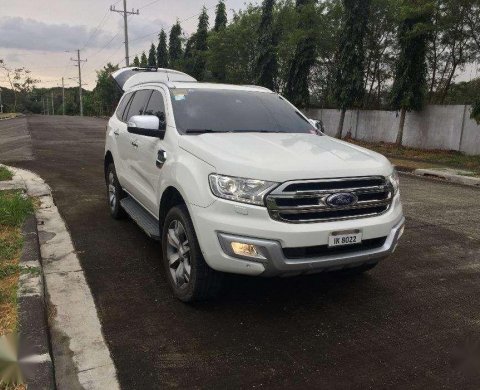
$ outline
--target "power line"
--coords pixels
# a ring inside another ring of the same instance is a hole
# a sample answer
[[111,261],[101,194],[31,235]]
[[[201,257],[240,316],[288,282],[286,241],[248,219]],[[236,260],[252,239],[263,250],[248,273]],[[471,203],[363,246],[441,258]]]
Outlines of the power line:
[[155,0],[139,8],[139,10],[143,9],[154,4],[159,2],[160,1],[162,0]]
[[89,37],[84,45],[81,50],[83,50],[85,49],[96,34],[99,31],[100,27],[107,17],[107,15],[110,15],[108,10],[107,10],[99,23],[92,33]]

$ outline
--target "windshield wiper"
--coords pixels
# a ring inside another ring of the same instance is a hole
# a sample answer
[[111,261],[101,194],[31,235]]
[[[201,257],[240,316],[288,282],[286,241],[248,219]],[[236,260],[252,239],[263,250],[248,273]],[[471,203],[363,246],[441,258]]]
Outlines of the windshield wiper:
[[216,133],[217,131],[210,129],[186,129],[185,132],[187,134],[197,134],[212,133]]
[[283,131],[267,130],[235,130],[232,132],[239,133],[283,133]]

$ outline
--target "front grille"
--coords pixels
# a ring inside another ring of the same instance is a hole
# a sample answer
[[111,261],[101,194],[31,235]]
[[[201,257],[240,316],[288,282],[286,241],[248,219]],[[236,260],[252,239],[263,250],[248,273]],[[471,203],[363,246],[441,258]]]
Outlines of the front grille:
[[[291,223],[310,223],[371,217],[381,215],[389,210],[393,197],[393,188],[385,177],[362,177],[358,178],[311,180],[288,182],[283,184],[272,192],[266,198],[266,202],[270,215],[274,220]],[[341,193],[353,194],[356,200],[353,204],[346,206],[334,206],[328,203],[327,199],[333,195]]]
[[335,247],[331,248],[326,245],[310,247],[283,248],[284,256],[288,259],[296,259],[313,258],[332,255],[347,254],[381,248],[385,244],[387,237],[364,240],[361,244],[341,247]]

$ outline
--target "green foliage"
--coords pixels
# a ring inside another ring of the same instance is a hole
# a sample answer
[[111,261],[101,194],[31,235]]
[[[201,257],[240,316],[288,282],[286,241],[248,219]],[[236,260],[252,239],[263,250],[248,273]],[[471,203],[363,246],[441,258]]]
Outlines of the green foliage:
[[147,62],[149,67],[157,67],[156,53],[156,49],[154,44],[152,43],[150,48]]
[[182,41],[182,29],[178,21],[171,29],[169,37],[169,66],[175,69],[180,69],[180,62],[183,56]]
[[166,68],[168,67],[169,59],[167,45],[167,39],[165,31],[162,29],[159,35],[159,43],[158,43],[156,55],[157,55],[157,66],[160,68]]
[[33,212],[33,205],[30,199],[20,191],[0,191],[0,225],[14,227],[20,227],[28,216]]
[[427,51],[427,45],[432,27],[432,19],[433,5],[431,1],[427,0],[404,0],[400,12],[400,26],[398,36],[400,51],[397,58],[395,76],[395,80],[392,89],[392,96],[391,103],[394,108],[409,111],[413,110],[420,111],[424,106],[427,89],[427,65],[426,61]]
[[96,86],[91,94],[86,94],[86,99],[85,112],[99,116],[110,116],[114,111],[121,96],[121,92],[111,76],[112,73],[119,69],[117,65],[113,65],[109,62],[103,69],[97,72],[97,81]]
[[274,13],[275,0],[264,0],[262,4],[262,14],[258,30],[258,43],[257,47],[259,52],[256,65],[257,81],[258,84],[272,90],[276,90],[276,80],[278,72],[277,53],[277,35],[275,30]]
[[207,53],[208,47],[208,39],[209,19],[206,7],[204,6],[200,15],[194,44],[193,59],[192,76],[201,81],[205,79]]
[[480,125],[480,97],[477,97],[477,98],[472,107],[471,118],[476,120],[479,125]]
[[0,181],[7,181],[12,179],[12,174],[6,167],[0,166]]
[[[260,21],[260,10],[256,7],[249,5],[246,9],[241,11],[235,15],[233,20],[222,32],[210,34],[208,39],[207,66],[213,73],[225,70],[225,81],[229,83],[240,84],[256,84],[256,78],[257,38],[251,31],[257,31]],[[186,54],[188,50],[189,42],[187,42]]]
[[146,55],[145,52],[142,52],[142,54],[140,58],[140,65],[141,67],[145,67],[148,66],[148,60]]
[[139,55],[136,55],[133,61],[133,65],[137,67],[141,66],[140,65],[140,60],[138,56]]
[[286,97],[294,104],[303,107],[308,106],[310,102],[309,79],[312,67],[314,66],[316,59],[316,31],[318,28],[317,21],[318,21],[315,4],[317,0],[297,0],[296,5],[297,12],[299,13],[299,20],[298,29],[300,37],[297,44],[294,57],[291,63],[285,93]]
[[350,108],[361,101],[364,95],[364,63],[365,49],[364,44],[367,31],[367,25],[369,18],[370,0],[343,0],[344,9],[343,22],[343,26],[340,34],[338,59],[336,63],[335,92],[334,90],[335,98],[338,107],[344,110]]
[[227,26],[227,15],[226,8],[224,0],[220,0],[216,7],[216,14],[214,26],[214,32],[218,32],[223,29]]

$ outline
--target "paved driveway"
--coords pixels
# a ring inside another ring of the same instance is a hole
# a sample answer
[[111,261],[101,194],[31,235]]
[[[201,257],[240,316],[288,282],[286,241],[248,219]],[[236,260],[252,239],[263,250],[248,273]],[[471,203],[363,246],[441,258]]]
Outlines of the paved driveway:
[[[108,216],[103,179],[103,144],[106,122],[99,119],[37,116],[26,119],[31,140],[25,137],[15,143],[17,150],[33,151],[33,160],[12,163],[39,173],[52,187],[57,204],[70,229],[96,303],[106,339],[116,365],[120,382],[124,389],[181,388],[454,388],[479,388],[479,379],[460,371],[457,356],[466,356],[465,346],[480,339],[480,191],[411,177],[402,177],[402,188],[407,218],[406,234],[395,255],[368,275],[355,279],[321,276],[270,280],[233,277],[220,298],[216,301],[188,306],[171,297],[160,261],[159,244],[150,240],[130,221],[115,222]],[[0,144],[10,123],[0,121]],[[4,149],[0,149],[0,161],[6,157]]]

